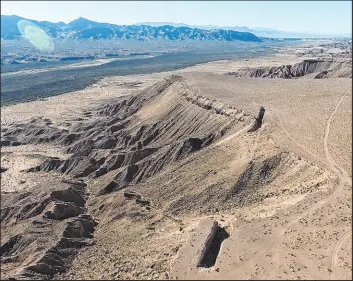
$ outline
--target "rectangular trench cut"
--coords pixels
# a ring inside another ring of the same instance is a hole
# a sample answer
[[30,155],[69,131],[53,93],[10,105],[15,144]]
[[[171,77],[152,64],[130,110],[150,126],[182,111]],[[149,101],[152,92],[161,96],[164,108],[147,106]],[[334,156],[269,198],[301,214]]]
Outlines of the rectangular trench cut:
[[222,244],[224,240],[228,238],[230,235],[226,228],[218,225],[214,229],[213,233],[210,235],[209,239],[206,243],[204,251],[198,264],[198,267],[209,268],[213,267],[215,264]]

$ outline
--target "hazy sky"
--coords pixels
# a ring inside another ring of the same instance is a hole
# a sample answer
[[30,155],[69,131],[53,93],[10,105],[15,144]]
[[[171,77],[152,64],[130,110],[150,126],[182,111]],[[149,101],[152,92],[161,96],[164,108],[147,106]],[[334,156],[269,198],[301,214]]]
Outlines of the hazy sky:
[[61,21],[68,22],[79,17],[83,17],[94,21],[121,24],[133,24],[139,22],[180,22],[188,24],[203,25],[233,26],[264,27],[288,31],[324,33],[352,33],[352,1],[346,1],[221,1],[173,1],[125,1],[91,1],[8,1],[1,1],[1,15],[16,15],[30,19],[51,21],[56,22]]

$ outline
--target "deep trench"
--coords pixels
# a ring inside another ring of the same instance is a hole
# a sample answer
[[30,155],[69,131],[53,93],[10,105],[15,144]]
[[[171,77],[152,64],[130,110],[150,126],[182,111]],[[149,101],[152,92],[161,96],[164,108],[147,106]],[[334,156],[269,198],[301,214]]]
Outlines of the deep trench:
[[209,268],[214,266],[216,262],[216,260],[220,251],[221,245],[225,239],[227,239],[230,235],[224,227],[217,226],[216,232],[210,245],[201,259],[201,260],[198,266],[199,267]]

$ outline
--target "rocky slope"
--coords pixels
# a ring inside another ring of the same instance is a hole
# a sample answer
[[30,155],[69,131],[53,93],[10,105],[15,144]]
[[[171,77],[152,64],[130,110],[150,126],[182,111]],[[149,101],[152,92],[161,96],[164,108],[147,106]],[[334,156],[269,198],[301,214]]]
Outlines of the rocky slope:
[[333,77],[331,78],[337,77],[352,78],[352,60],[343,59],[339,60],[335,60],[321,59],[317,60],[313,59],[309,59],[292,65],[286,65],[271,67],[249,68],[244,68],[236,72],[231,72],[227,74],[229,75],[239,77],[245,76],[257,78],[279,78],[290,79],[302,77],[311,74],[315,75],[312,77],[316,79],[324,78]]
[[96,224],[91,215],[87,213],[85,205],[87,196],[86,191],[86,184],[78,181],[53,181],[47,184],[37,186],[25,192],[2,194],[1,203],[1,216],[2,242],[0,250],[1,254],[1,279],[5,278],[10,275],[17,279],[46,279],[50,276],[66,270],[68,265],[79,249],[92,243],[91,239]]

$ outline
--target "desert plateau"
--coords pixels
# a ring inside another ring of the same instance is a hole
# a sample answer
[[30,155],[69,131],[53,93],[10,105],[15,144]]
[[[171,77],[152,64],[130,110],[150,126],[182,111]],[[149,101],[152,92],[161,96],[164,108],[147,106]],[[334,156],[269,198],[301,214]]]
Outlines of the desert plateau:
[[[272,55],[246,59],[214,61],[171,71],[108,77],[81,90],[39,100],[1,107],[1,279],[240,279],[352,279],[352,167],[352,108],[352,61],[349,56],[339,57],[329,53],[330,46],[326,44],[319,56],[307,51],[307,47],[290,48]],[[262,105],[265,109],[263,122],[258,126],[256,117]]]

